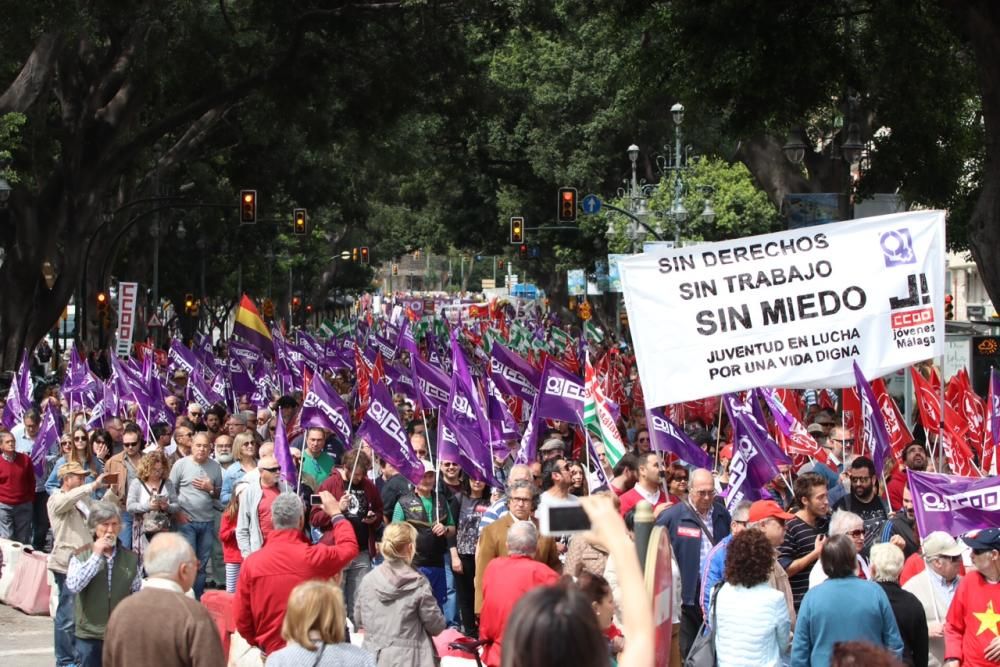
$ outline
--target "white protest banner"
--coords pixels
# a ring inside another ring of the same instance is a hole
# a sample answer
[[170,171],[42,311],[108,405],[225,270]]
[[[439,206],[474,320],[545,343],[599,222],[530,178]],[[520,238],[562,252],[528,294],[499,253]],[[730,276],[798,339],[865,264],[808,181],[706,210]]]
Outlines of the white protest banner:
[[136,303],[138,292],[138,283],[132,282],[120,282],[118,292],[118,320],[116,354],[120,357],[129,357],[136,323]]
[[683,247],[624,258],[618,262],[646,406],[661,406],[762,386],[809,387],[843,387],[855,384],[851,363],[856,360],[867,378],[875,378],[944,352],[945,212],[921,211],[868,218],[722,242]]

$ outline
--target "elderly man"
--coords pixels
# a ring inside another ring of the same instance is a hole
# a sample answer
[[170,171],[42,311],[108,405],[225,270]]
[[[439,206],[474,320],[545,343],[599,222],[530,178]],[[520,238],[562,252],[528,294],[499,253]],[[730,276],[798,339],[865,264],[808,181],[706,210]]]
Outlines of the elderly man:
[[542,446],[538,449],[543,464],[548,461],[555,459],[564,457],[566,446],[562,439],[557,437],[551,437],[543,442]]
[[26,543],[30,543],[31,535],[33,506],[36,484],[34,469],[30,456],[16,451],[15,437],[8,431],[0,429],[0,538]]
[[[751,505],[750,501],[742,501],[731,512],[730,534],[716,544],[708,554],[701,571],[702,610],[703,614],[709,610],[711,593],[717,583],[724,581],[725,562],[728,551],[728,547],[733,537],[747,529]],[[774,501],[764,501],[772,503],[782,516],[792,517],[783,513]]]
[[761,531],[775,549],[774,556],[774,561],[769,579],[769,586],[783,593],[786,603],[792,628],[794,629],[796,621],[796,614],[791,586],[786,572],[778,561],[778,549],[784,542],[786,522],[792,519],[794,515],[784,512],[776,502],[769,500],[756,501],[750,506],[748,516],[748,528]]
[[[537,493],[532,482],[525,480],[518,480],[508,485],[506,494],[509,511],[481,533],[476,555],[476,573],[475,582],[476,588],[475,611],[480,614],[483,604],[483,584],[486,569],[492,560],[508,556],[507,545],[507,535],[512,525],[518,521],[532,521],[537,500]],[[562,570],[556,542],[550,537],[541,537],[533,559],[551,568],[556,574]]]
[[342,517],[339,503],[329,492],[321,491],[322,508],[332,519],[333,544],[310,545],[303,536],[304,512],[301,500],[293,493],[282,493],[273,503],[271,509],[272,532],[266,546],[246,557],[242,564],[233,607],[237,630],[250,645],[257,647],[266,655],[286,646],[281,631],[289,595],[298,584],[311,579],[329,579],[338,575],[344,566],[358,555],[358,547],[351,525]]
[[191,421],[196,427],[203,423],[204,411],[201,405],[196,402],[192,402],[187,405],[186,415],[187,419]]
[[535,525],[529,521],[516,521],[510,526],[506,537],[507,557],[499,557],[490,561],[483,574],[483,601],[480,622],[480,639],[488,642],[485,647],[484,662],[491,667],[501,665],[501,647],[506,621],[514,607],[524,594],[539,586],[553,585],[559,581],[559,574],[551,568],[534,560],[539,538]]
[[[62,486],[50,495],[47,506],[53,537],[53,548],[48,563],[48,569],[52,572],[58,591],[58,605],[54,620],[54,645],[57,666],[67,666],[76,664],[74,641],[74,595],[66,586],[66,575],[70,560],[77,550],[91,543],[93,539],[83,508],[89,513],[94,504],[93,493],[104,486],[104,474],[91,483],[85,483],[91,472],[72,460],[57,471]],[[105,494],[105,501],[118,505],[118,501],[112,490]]]
[[730,534],[731,517],[721,502],[716,502],[715,482],[711,472],[705,469],[697,469],[690,475],[690,491],[686,501],[671,506],[656,519],[656,523],[666,527],[681,574],[682,594],[680,643],[681,657],[686,656],[702,622],[701,604],[700,573],[713,546]]
[[[31,544],[36,551],[45,551],[49,523],[46,510],[47,494],[45,486],[50,468],[46,467],[41,475],[36,475],[34,498],[32,502],[31,527]],[[16,451],[30,457],[39,431],[40,423],[40,417],[39,412],[32,408],[25,411],[21,423],[14,426],[11,431],[16,441]]]
[[234,438],[241,433],[246,432],[248,426],[247,417],[242,413],[238,412],[229,416],[224,424],[225,432],[230,438]]
[[[179,534],[166,532],[155,535],[144,553],[144,566],[148,577],[141,591],[123,600],[110,615],[103,648],[103,667],[132,667],[136,665],[156,665],[160,667],[213,667],[225,663],[221,641],[213,619],[205,607],[185,595],[196,580],[199,564],[189,544]],[[140,619],[156,619],[156,622],[146,622]]]
[[258,464],[256,478],[245,477],[244,481],[248,481],[248,486],[241,499],[237,522],[236,535],[241,554],[245,558],[262,547],[272,530],[271,514],[273,503],[281,493],[292,491],[291,487],[281,478],[281,468],[276,458],[271,454],[261,458]]
[[[479,527],[479,533],[481,537],[484,530],[491,524],[508,513],[507,496],[503,495],[492,503],[488,509],[484,512],[480,520]],[[530,467],[524,464],[515,464],[508,473],[507,486],[511,486],[514,482],[523,481],[532,483],[532,473]]]
[[882,588],[888,599],[894,615],[903,644],[903,652],[902,656],[904,664],[919,667],[927,667],[929,651],[927,618],[921,603],[915,596],[900,587],[898,580],[904,561],[902,552],[891,544],[880,544],[872,547],[870,554],[871,558],[871,578]]
[[923,607],[927,624],[929,640],[929,649],[928,664],[932,667],[940,667],[945,660],[944,624],[961,578],[959,573],[962,566],[962,558],[965,548],[946,532],[936,531],[929,534],[923,541],[921,548],[921,555],[926,564],[925,569],[911,577],[903,586],[903,590],[915,595]]
[[210,458],[212,447],[208,432],[199,432],[195,437],[191,449],[192,453],[176,462],[171,469],[170,481],[177,493],[181,512],[177,513],[178,532],[186,538],[194,550],[200,562],[199,574],[194,587],[195,595],[199,600],[205,586],[206,568],[216,539],[215,522],[216,506],[221,493],[222,471],[218,463]]
[[80,667],[99,667],[102,663],[103,644],[107,623],[116,606],[130,594],[141,589],[142,575],[136,554],[122,546],[117,539],[122,527],[117,504],[101,503],[90,506],[88,524],[94,537],[93,545],[82,547],[70,560],[66,577],[66,587],[72,593],[76,594],[74,628],[77,663]]

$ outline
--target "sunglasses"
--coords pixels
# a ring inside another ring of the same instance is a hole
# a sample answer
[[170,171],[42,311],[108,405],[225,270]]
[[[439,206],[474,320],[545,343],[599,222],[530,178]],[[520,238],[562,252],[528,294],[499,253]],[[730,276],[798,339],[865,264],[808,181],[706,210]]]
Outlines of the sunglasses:
[[127,447],[129,448],[134,447],[138,447],[140,443],[136,442],[123,442],[123,447]]
[[955,556],[941,555],[936,557],[937,559],[942,560],[947,560],[953,562],[959,562],[962,560],[962,556]]
[[[75,441],[86,441],[88,437],[84,436],[74,436],[73,439]],[[95,442],[100,442],[97,440],[95,440]]]
[[855,529],[857,530],[847,531],[845,534],[851,537],[856,538],[863,537],[865,532],[864,529]]
[[280,472],[281,468],[279,467],[262,467],[261,470],[271,473],[276,473]]
[[672,481],[678,482],[682,482],[687,483],[690,479],[686,476],[680,476],[678,477],[674,477],[673,476]]

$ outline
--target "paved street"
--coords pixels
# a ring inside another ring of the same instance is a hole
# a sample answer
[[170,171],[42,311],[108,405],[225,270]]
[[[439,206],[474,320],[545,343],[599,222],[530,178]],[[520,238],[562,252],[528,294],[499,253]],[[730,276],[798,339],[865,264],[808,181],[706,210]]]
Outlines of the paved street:
[[48,616],[29,616],[5,605],[0,605],[0,659],[0,663],[5,667],[31,667],[50,666],[54,663],[52,621]]

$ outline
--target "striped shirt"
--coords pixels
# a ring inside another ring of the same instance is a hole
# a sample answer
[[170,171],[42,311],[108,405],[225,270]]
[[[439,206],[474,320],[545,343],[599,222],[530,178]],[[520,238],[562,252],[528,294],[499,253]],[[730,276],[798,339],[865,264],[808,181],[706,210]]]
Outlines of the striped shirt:
[[[821,534],[825,535],[828,530],[828,519],[819,517],[815,527],[811,526],[797,516],[787,521],[784,541],[778,550],[778,562],[787,570],[793,561],[804,557],[811,553],[815,548],[816,537]],[[797,574],[789,576],[789,582],[791,587],[795,609],[798,610],[802,600],[809,588],[809,578],[811,568],[807,567]]]

